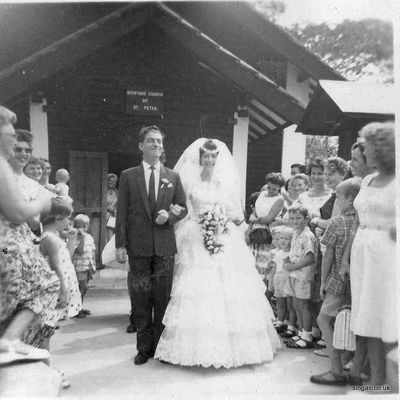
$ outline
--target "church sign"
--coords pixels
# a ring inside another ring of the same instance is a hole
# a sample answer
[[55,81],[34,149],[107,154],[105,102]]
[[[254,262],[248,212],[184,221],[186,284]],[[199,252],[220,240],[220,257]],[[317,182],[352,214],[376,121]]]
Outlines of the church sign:
[[164,94],[161,90],[147,89],[143,89],[131,86],[128,86],[126,93],[126,114],[138,115],[161,116],[163,115],[164,98]]

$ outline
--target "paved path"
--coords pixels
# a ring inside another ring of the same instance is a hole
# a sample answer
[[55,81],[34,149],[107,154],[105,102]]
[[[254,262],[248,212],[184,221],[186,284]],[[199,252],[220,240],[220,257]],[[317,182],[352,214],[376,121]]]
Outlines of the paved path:
[[350,388],[327,387],[309,383],[310,374],[322,372],[328,370],[328,360],[313,355],[311,350],[291,350],[283,346],[272,363],[261,365],[228,370],[179,367],[168,365],[152,360],[141,366],[135,366],[132,361],[135,354],[136,335],[124,333],[128,322],[129,303],[126,290],[126,272],[117,270],[102,270],[99,277],[95,278],[85,301],[85,308],[92,310],[92,315],[85,319],[75,319],[65,322],[53,337],[51,347],[53,358],[52,363],[54,367],[62,369],[71,382],[73,387],[63,392],[63,397],[98,397],[108,398],[113,397],[134,399],[141,398],[179,399],[184,398],[247,398],[254,397],[265,398],[272,395],[346,394]]

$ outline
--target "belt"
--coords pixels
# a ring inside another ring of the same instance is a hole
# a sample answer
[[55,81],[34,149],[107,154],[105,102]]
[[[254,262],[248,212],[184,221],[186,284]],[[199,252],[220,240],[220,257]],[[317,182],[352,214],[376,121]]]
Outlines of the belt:
[[389,231],[389,227],[380,225],[370,225],[360,224],[358,228],[360,229],[364,229],[377,230]]

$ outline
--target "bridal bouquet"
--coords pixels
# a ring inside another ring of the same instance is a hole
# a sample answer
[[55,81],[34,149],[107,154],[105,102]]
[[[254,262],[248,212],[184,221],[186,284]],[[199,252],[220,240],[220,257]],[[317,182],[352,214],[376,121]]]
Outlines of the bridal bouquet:
[[199,216],[202,227],[203,237],[204,241],[204,245],[211,255],[216,254],[222,251],[223,245],[219,240],[219,236],[224,233],[228,232],[227,225],[227,218],[222,207],[217,205],[213,205],[209,210],[203,213]]

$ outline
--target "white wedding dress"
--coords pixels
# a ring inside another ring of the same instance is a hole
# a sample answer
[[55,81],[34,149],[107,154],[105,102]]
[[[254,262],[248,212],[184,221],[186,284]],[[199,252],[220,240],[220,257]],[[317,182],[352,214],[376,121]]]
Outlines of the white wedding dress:
[[187,200],[188,216],[177,225],[176,236],[178,250],[175,266],[174,278],[170,301],[163,320],[165,326],[154,357],[175,364],[186,366],[221,367],[230,368],[248,364],[257,364],[272,360],[276,349],[280,347],[280,341],[272,323],[274,316],[271,308],[265,296],[265,286],[256,270],[254,257],[244,241],[242,231],[233,223],[228,221],[228,232],[222,235],[223,251],[212,256],[205,247],[198,216],[215,204],[222,206],[228,219],[237,217],[237,209],[233,203],[233,198],[218,181],[206,182],[199,181],[184,184]]

